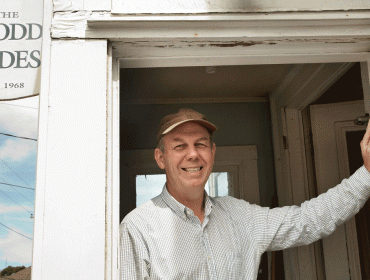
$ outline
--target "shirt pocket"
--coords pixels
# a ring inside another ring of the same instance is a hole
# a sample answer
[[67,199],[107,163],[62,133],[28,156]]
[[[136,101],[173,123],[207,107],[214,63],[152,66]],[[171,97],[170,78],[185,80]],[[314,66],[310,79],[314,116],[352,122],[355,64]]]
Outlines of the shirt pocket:
[[242,257],[240,253],[238,252],[228,252],[226,255],[228,275],[228,278],[226,279],[233,280],[239,280],[241,279],[242,271]]

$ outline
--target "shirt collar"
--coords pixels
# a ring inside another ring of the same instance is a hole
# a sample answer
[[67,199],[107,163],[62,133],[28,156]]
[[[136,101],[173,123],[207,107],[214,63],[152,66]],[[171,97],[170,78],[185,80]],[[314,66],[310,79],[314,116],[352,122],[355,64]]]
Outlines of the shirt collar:
[[[161,196],[163,200],[175,213],[181,217],[186,217],[191,209],[190,209],[179,202],[173,197],[172,196],[168,191],[165,184],[162,191]],[[211,213],[213,204],[211,200],[206,191],[205,192],[205,217],[206,217]]]

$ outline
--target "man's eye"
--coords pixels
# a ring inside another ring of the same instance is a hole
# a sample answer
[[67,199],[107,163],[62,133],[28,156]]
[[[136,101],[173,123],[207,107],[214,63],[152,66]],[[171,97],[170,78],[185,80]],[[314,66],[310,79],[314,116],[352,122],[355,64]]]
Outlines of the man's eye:
[[202,143],[196,143],[195,146],[202,147],[206,147],[206,144]]
[[184,148],[185,145],[183,144],[179,144],[181,145],[177,145],[173,148],[176,149],[180,149]]

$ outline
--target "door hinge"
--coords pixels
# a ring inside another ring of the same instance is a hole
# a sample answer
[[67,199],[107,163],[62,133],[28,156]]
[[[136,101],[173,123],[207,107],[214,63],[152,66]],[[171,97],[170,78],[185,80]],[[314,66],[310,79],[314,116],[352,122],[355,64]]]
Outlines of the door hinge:
[[283,136],[283,145],[285,150],[288,149],[288,140],[286,136]]

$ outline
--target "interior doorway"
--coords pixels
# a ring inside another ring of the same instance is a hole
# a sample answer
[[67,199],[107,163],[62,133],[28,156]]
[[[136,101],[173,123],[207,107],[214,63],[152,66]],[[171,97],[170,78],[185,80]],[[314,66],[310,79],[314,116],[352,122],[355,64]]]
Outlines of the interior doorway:
[[[228,71],[240,72],[247,71],[237,79],[248,77],[249,70],[254,73],[255,84],[259,83],[266,87],[269,76],[264,76],[263,71],[261,76],[256,75],[260,67],[248,65],[248,71],[241,66],[234,69],[230,66],[206,67],[181,67],[158,69],[154,67],[133,69],[129,68],[122,68],[120,72],[121,100],[120,112],[121,156],[123,151],[150,149],[156,148],[155,137],[158,123],[161,117],[167,114],[176,112],[179,108],[188,107],[192,108],[203,113],[219,126],[219,131],[224,131],[222,136],[215,135],[216,145],[256,145],[259,152],[259,159],[258,163],[261,199],[261,205],[273,207],[273,198],[276,198],[273,145],[271,117],[269,97],[283,84],[294,74],[305,73],[306,77],[314,72],[302,66],[285,65],[282,69],[286,71],[279,79],[275,80],[274,87],[263,93],[252,87],[242,90],[244,81],[237,84],[239,91],[230,91],[236,84],[234,79],[224,79],[229,76]],[[135,193],[128,194],[135,188],[125,188],[121,177],[121,204],[132,203],[131,209],[136,207]],[[171,72],[174,72],[178,84],[172,84]],[[210,79],[213,71],[223,74]],[[122,200],[122,196],[131,197],[130,202]],[[282,261],[282,255],[274,255],[280,258],[274,262]],[[254,97],[248,94],[248,90],[254,93]],[[126,172],[121,169],[121,176]],[[268,257],[263,259],[268,264]],[[121,219],[124,216],[121,209]],[[301,81],[304,85],[306,80]],[[221,91],[212,91],[216,89]]]

